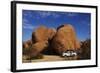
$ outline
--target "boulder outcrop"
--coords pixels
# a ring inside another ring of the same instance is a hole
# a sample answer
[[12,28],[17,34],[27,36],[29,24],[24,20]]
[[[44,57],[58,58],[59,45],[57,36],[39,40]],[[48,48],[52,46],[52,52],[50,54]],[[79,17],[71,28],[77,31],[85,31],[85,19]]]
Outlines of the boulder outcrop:
[[55,35],[52,40],[52,44],[51,42],[52,46],[52,48],[56,50],[57,53],[62,54],[62,53],[67,51],[68,50],[76,50],[80,48],[80,44],[76,37],[76,34],[74,29],[72,25],[66,24],[65,25],[61,25],[61,26],[57,28],[57,31]]

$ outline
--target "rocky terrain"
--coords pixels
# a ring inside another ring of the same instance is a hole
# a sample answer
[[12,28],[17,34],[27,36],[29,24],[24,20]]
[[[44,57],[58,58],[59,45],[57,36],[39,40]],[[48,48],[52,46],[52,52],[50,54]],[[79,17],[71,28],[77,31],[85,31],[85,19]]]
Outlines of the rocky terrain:
[[[84,42],[80,43],[80,41],[78,41],[75,30],[73,26],[69,24],[65,24],[60,26],[57,29],[53,29],[45,27],[46,26],[41,26],[36,29],[36,30],[32,32],[32,38],[30,38],[30,40],[23,42],[23,62],[34,62],[49,61],[67,60],[78,60],[80,57],[80,59],[82,58],[84,53],[83,50],[84,45],[87,45],[82,43],[86,43]],[[74,57],[62,57],[62,53],[66,52],[67,50],[76,51],[80,52],[81,54]],[[90,53],[89,51],[89,53],[87,52],[89,55]],[[80,51],[81,49],[81,53]]]

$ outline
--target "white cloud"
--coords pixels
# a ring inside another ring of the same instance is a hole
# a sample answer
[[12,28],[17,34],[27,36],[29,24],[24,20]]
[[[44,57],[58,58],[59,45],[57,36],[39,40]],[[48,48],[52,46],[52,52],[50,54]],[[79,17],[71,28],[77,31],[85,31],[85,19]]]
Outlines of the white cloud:
[[42,17],[46,17],[51,15],[51,12],[44,12],[38,11],[40,12],[36,12]]
[[64,15],[70,17],[77,16],[78,14],[77,13],[67,12],[58,13],[56,12],[48,12],[50,11],[44,12],[40,11],[38,12],[37,12],[39,16],[40,17],[44,18],[50,16],[55,17],[53,18],[58,18],[62,15]]
[[91,25],[88,21],[84,20],[82,22],[81,20],[81,25],[86,25],[90,27]]
[[40,17],[44,18],[50,16],[55,17],[53,18],[58,18],[60,15],[54,12],[48,12],[50,11],[45,12],[39,11],[40,12],[36,12],[38,13]]
[[31,16],[32,12],[26,11],[24,14],[24,16],[32,17],[32,14]]
[[55,13],[53,13],[52,16],[56,18],[60,17],[60,15]]
[[33,29],[33,26],[23,26],[24,29]]
[[35,26],[31,24],[26,24],[28,25],[23,25],[23,29],[26,29],[33,30],[39,27],[37,26]]
[[28,24],[29,22],[27,19],[23,18],[23,24]]

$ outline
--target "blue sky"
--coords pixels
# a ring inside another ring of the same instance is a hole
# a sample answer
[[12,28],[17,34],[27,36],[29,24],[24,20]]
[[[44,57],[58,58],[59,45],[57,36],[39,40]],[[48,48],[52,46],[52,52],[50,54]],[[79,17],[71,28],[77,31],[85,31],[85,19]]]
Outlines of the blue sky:
[[43,25],[49,28],[55,28],[55,29],[59,26],[65,24],[71,24],[74,28],[76,32],[76,35],[79,40],[87,40],[85,39],[90,38],[90,34],[91,20],[91,14],[89,13],[84,13],[68,12],[64,12],[48,11],[43,11],[27,10],[23,10],[22,13],[22,28],[23,32],[22,37],[23,39],[21,40],[25,41],[31,39],[32,32],[41,25]]

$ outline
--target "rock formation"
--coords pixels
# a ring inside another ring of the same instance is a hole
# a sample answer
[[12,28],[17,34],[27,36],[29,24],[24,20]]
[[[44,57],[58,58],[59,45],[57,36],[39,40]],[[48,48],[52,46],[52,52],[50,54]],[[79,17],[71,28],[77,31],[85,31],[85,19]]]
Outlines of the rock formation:
[[86,40],[81,42],[82,46],[81,44],[81,53],[80,56],[81,54],[81,59],[91,59],[91,40],[89,39]]
[[67,24],[68,25],[64,24],[66,25],[61,25],[61,26],[57,28],[57,31],[55,35],[52,40],[52,44],[51,42],[52,46],[52,48],[56,50],[57,53],[61,55],[62,53],[67,51],[68,50],[76,50],[80,48],[80,44],[76,37],[75,31],[73,27],[71,25]]
[[49,40],[55,35],[56,31],[55,29],[46,28],[45,26],[41,26],[35,30],[32,34],[32,42],[34,43],[44,41],[48,41]]
[[48,42],[51,38],[52,40],[52,37],[56,34],[56,30],[54,29],[46,28],[45,26],[41,26],[35,30],[32,34],[32,44],[33,42],[31,50],[31,56],[34,57],[41,53],[43,50],[47,48],[49,44]]
[[68,50],[76,50],[80,48],[80,44],[76,37],[76,34],[74,29],[73,26],[72,26],[68,24],[64,24],[66,25],[61,25],[61,26],[57,28],[57,32],[55,29],[46,28],[45,26],[41,26],[37,28],[33,33],[32,31],[32,38],[30,39],[33,39],[28,41],[24,43],[23,44],[24,52],[28,54],[29,56],[34,58],[35,57],[42,53],[46,48],[47,52],[46,50],[47,54],[49,52],[55,53],[53,52],[54,50],[56,54],[62,55],[62,53],[67,51]]
[[34,44],[33,43],[30,51],[30,55],[31,57],[35,57],[41,53],[41,50],[42,52],[45,48],[46,50],[48,46],[48,41],[41,41],[43,42],[38,42]]
[[27,54],[26,55],[29,53],[29,49],[32,44],[32,40],[27,40],[29,41],[23,42],[23,54]]

